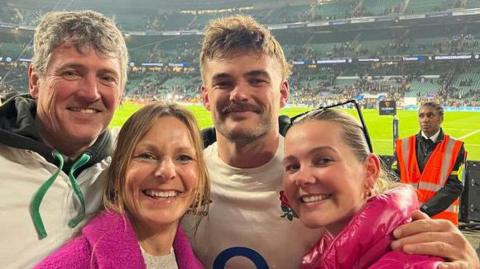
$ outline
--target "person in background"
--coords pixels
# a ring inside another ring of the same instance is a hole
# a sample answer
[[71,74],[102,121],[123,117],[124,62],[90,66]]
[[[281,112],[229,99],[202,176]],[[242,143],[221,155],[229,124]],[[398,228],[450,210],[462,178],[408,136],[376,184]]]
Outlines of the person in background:
[[[206,28],[200,55],[200,67],[202,79],[201,94],[204,105],[211,113],[215,129],[216,142],[205,149],[204,154],[211,181],[211,202],[208,216],[199,220],[194,217],[185,218],[183,224],[190,237],[195,252],[207,268],[267,268],[290,269],[299,267],[303,256],[323,234],[323,229],[310,229],[304,226],[292,212],[279,204],[279,194],[282,189],[283,167],[283,138],[279,133],[279,111],[288,101],[290,67],[285,58],[282,48],[270,31],[250,17],[237,15],[210,21]],[[452,268],[459,268],[463,265],[479,266],[478,257],[464,236],[454,227],[429,219],[417,210],[412,215],[415,221],[398,227],[394,233],[399,239],[392,243],[393,247],[414,253],[441,256],[453,261]]]
[[84,224],[87,216],[99,208],[103,183],[97,176],[109,166],[112,147],[111,134],[107,127],[121,99],[127,78],[128,53],[123,35],[110,19],[99,13],[91,11],[63,11],[46,13],[41,19],[34,33],[32,62],[28,71],[29,95],[12,97],[0,107],[0,231],[0,268],[29,268],[67,240]]
[[182,230],[178,226],[181,218],[190,209],[192,214],[204,213],[207,207],[204,201],[208,199],[209,189],[207,173],[202,154],[202,143],[200,132],[192,114],[185,109],[175,105],[166,105],[155,103],[144,107],[132,115],[121,128],[117,146],[113,154],[111,166],[107,169],[107,185],[103,198],[104,210],[99,213],[83,227],[80,234],[40,263],[35,268],[133,268],[194,269],[203,267],[192,252],[190,245]]
[[421,204],[420,210],[435,219],[445,219],[451,221],[453,224],[458,225],[459,204],[459,198],[463,190],[464,173],[466,158],[466,153],[464,147],[463,142],[455,139],[444,133],[441,127],[443,120],[443,108],[435,102],[427,102],[420,106],[418,114],[418,119],[421,130],[418,134],[402,139],[397,139],[395,152],[396,160],[392,167],[400,177],[400,182],[412,185],[417,191],[418,198]]
[[[351,116],[338,110],[328,109],[312,111],[291,126],[285,136],[285,156],[283,161],[285,198],[282,202],[291,207],[305,225],[310,228],[325,228],[325,233],[306,254],[302,261],[301,269],[382,268],[411,268],[434,269],[442,259],[436,257],[407,254],[399,250],[391,250],[392,232],[398,226],[410,221],[410,214],[419,207],[415,190],[408,185],[396,184],[387,177],[387,173],[382,170],[378,156],[370,152],[360,124]],[[318,132],[318,130],[330,130],[327,132]]]

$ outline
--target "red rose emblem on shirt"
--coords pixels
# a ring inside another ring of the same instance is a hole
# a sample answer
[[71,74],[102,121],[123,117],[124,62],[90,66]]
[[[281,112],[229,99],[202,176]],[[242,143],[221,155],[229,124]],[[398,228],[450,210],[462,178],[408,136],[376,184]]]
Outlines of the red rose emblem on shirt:
[[292,218],[298,218],[297,214],[296,214],[290,206],[287,198],[283,190],[279,192],[279,199],[281,203],[281,208],[283,213],[284,214],[280,216],[283,218],[286,218],[291,221],[294,219]]

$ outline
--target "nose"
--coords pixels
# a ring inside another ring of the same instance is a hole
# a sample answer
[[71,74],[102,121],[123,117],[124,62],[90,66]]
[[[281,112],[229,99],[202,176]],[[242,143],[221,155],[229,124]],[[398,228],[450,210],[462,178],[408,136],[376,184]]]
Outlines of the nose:
[[429,123],[429,119],[426,117],[424,117],[420,119],[420,123],[423,124]]
[[88,101],[92,102],[97,100],[101,98],[98,87],[98,83],[99,83],[95,74],[87,74],[81,82],[80,89],[77,94],[81,97]]
[[245,102],[248,100],[247,88],[246,87],[244,84],[244,83],[239,82],[241,83],[237,83],[230,93],[230,101],[238,103]]
[[160,159],[154,173],[155,178],[166,181],[175,178],[176,173],[175,168],[175,164],[174,164],[172,159],[170,158],[165,158],[161,160]]
[[293,179],[296,185],[299,186],[304,186],[315,183],[315,178],[308,168],[302,167],[293,175]]

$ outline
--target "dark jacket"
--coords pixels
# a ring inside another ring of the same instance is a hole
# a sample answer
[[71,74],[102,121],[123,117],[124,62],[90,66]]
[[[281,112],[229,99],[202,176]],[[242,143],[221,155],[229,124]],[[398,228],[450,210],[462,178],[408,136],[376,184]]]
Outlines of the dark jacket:
[[[35,123],[36,111],[36,101],[29,95],[21,95],[10,99],[0,107],[0,143],[12,147],[22,149],[31,150],[38,153],[51,163],[58,166],[58,162],[52,155],[53,149],[44,144],[41,140]],[[98,137],[96,142],[84,152],[90,156],[90,160],[84,165],[75,171],[75,176],[79,174],[84,170],[104,159],[112,154],[112,141],[110,131],[107,129]],[[63,169],[67,174],[75,160],[65,161]]]

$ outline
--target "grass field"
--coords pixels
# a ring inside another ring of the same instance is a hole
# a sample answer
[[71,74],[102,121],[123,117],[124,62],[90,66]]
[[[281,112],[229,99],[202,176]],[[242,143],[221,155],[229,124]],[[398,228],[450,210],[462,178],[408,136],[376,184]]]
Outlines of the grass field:
[[[442,126],[445,132],[450,135],[464,141],[466,149],[468,153],[468,160],[480,160],[480,112],[445,112],[444,122]],[[377,154],[384,155],[392,155],[393,151],[392,132],[392,116],[379,116],[377,110],[374,109],[362,110],[372,141],[374,150]],[[417,113],[414,111],[404,111],[400,110],[398,113],[400,137],[404,137],[418,132],[419,130],[417,119]],[[117,110],[110,127],[121,126],[131,114],[141,107],[141,105],[132,103],[125,103]],[[191,105],[186,107],[193,112],[197,119],[201,128],[210,127],[212,123],[209,112],[200,105]],[[290,107],[282,110],[281,114],[292,116],[309,109],[308,108]],[[351,114],[356,115],[355,110],[348,110]]]

